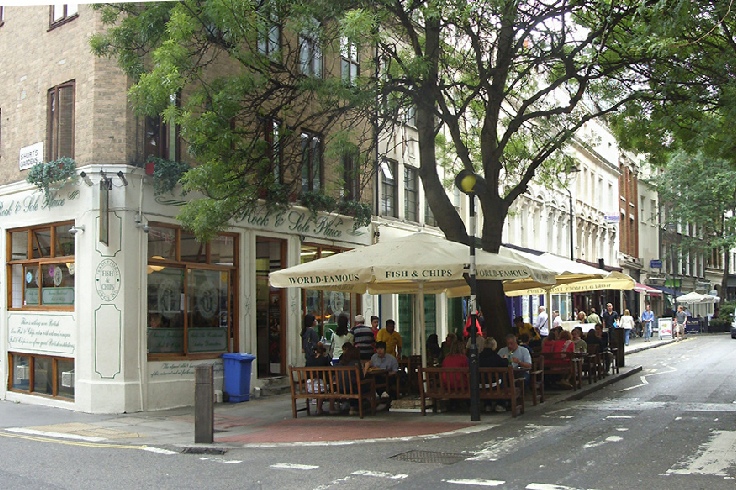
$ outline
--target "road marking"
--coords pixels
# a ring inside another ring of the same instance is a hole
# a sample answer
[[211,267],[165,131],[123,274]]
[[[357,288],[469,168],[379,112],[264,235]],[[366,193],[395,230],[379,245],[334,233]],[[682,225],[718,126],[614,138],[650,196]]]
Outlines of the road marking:
[[623,440],[623,438],[619,436],[610,436],[605,439],[605,440],[586,443],[583,447],[586,448],[593,448],[598,447],[608,442],[619,442]]
[[632,419],[635,417],[628,415],[610,415],[605,418],[609,419]]
[[502,485],[506,483],[505,481],[492,480],[472,479],[444,479],[440,481],[452,484],[463,485],[486,486],[497,486]]
[[289,463],[278,463],[270,465],[271,468],[280,469],[288,469],[309,470],[318,469],[319,466],[312,465],[308,465]]
[[199,459],[203,461],[210,461],[218,463],[227,464],[238,464],[243,462],[239,460],[229,460],[222,458],[218,458],[200,457]]
[[541,426],[533,424],[527,424],[521,431],[520,435],[512,438],[506,437],[501,438],[499,437],[494,440],[484,443],[480,450],[475,452],[475,456],[466,459],[469,461],[496,461],[504,455],[509,453],[514,450],[516,446],[524,444],[536,438],[551,432],[562,432],[567,430],[567,426]]
[[666,474],[700,474],[722,476],[726,477],[730,475],[726,470],[732,467],[736,467],[736,432],[732,431],[715,431],[710,441],[706,442],[700,446],[701,454],[688,462],[684,463],[684,467],[680,468],[667,470]]
[[393,480],[404,479],[408,477],[408,474],[398,474],[394,475],[389,473],[363,470],[359,470],[352,473],[352,475],[361,476],[365,476],[382,478],[393,479]]
[[39,431],[39,430],[16,427],[4,429],[9,432],[23,434],[33,435],[45,437],[68,439],[89,442],[100,442],[108,440],[102,437],[84,436],[73,434],[54,432]]
[[174,451],[148,446],[125,445],[105,443],[74,440],[64,440],[67,438],[60,438],[46,437],[28,434],[16,433],[7,433],[0,431],[0,437],[13,438],[17,438],[37,442],[52,443],[79,447],[96,448],[121,449],[129,449],[140,450],[160,454],[169,455],[180,454]]
[[578,490],[577,488],[553,484],[547,484],[533,483],[526,486],[525,488],[529,490]]

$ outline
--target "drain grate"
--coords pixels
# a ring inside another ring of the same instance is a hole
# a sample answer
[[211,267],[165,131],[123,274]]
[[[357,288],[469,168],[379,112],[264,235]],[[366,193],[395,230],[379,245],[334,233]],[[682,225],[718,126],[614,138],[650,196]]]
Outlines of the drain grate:
[[189,446],[191,447],[186,447],[181,450],[181,453],[186,454],[194,454],[217,455],[222,455],[226,453],[228,449],[211,447],[207,447]]
[[398,454],[391,458],[394,459],[411,462],[425,463],[453,464],[464,460],[465,456],[455,453],[450,453],[412,450],[407,452]]

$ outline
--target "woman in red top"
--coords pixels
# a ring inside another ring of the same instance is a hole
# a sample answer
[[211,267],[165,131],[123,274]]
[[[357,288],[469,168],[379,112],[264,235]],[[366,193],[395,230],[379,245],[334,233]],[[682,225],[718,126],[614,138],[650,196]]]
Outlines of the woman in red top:
[[[441,367],[446,368],[464,368],[467,370],[469,365],[465,350],[464,343],[456,340],[451,344],[449,354],[443,359]],[[463,389],[467,386],[465,373],[444,373],[442,376],[442,382],[443,386],[446,390],[453,391],[457,389]]]

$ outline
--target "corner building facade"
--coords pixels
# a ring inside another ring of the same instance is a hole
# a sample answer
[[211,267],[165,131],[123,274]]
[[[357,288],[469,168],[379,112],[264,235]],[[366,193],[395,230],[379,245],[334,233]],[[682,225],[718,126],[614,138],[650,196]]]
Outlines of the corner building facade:
[[[169,408],[193,404],[195,366],[205,363],[214,365],[216,390],[223,390],[223,352],[248,352],[257,356],[251,367],[251,389],[285,374],[287,365],[303,363],[299,337],[304,303],[313,309],[359,313],[362,299],[353,295],[309,293],[297,289],[275,290],[268,286],[268,272],[313,258],[371,243],[370,230],[354,228],[350,217],[323,214],[315,217],[298,205],[277,214],[261,209],[232,223],[232,227],[208,243],[199,243],[176,220],[181,204],[197,196],[153,192],[153,176],[146,174],[145,160],[152,151],[177,153],[176,134],[159,121],[133,114],[126,94],[131,83],[113,61],[94,57],[88,45],[89,34],[103,28],[98,16],[88,5],[69,6],[4,7],[0,32],[0,122],[0,250],[4,251],[5,274],[0,275],[0,399],[60,407],[92,413],[116,413]],[[48,195],[26,181],[29,169],[36,163],[56,161],[64,156],[76,162],[76,175],[50,188]]]

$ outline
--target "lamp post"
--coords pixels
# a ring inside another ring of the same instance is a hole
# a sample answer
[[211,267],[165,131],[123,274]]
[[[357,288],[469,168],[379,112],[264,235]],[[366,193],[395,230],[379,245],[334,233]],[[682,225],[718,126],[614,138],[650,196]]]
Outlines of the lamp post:
[[475,234],[476,223],[475,214],[475,187],[478,176],[469,170],[465,169],[458,173],[455,179],[455,184],[458,189],[469,196],[469,234],[470,262],[469,275],[470,297],[469,305],[470,317],[470,326],[469,331],[470,335],[469,364],[470,399],[470,407],[471,421],[480,421],[479,367],[478,362],[477,333],[476,325],[477,319],[476,286]]

